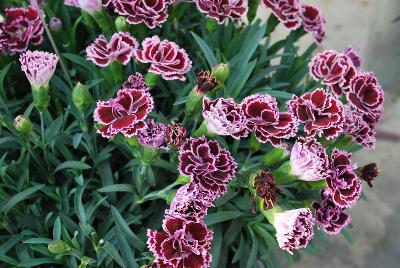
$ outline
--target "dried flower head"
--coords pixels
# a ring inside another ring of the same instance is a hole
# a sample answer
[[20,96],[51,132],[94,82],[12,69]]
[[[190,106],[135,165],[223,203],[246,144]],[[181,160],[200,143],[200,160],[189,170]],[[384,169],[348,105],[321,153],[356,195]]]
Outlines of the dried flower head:
[[146,122],[146,127],[138,131],[137,136],[139,143],[145,146],[147,146],[153,148],[160,148],[164,143],[166,130],[166,126],[165,125],[161,123],[157,123],[152,119],[148,119]]
[[360,174],[361,179],[362,179],[367,182],[368,186],[372,188],[373,187],[372,182],[375,178],[379,176],[379,171],[378,167],[376,163],[371,163],[367,165],[366,165],[360,169],[361,176]]
[[233,99],[229,99],[219,98],[215,100],[212,100],[205,96],[203,99],[203,117],[207,125],[208,130],[219,135],[225,136],[229,135],[236,139],[240,139],[242,137],[246,137],[248,133],[246,125],[246,119],[242,111],[241,106],[235,103]]
[[298,249],[306,247],[313,236],[314,235],[313,228],[314,221],[312,217],[311,211],[307,208],[302,208],[298,209],[290,210],[275,214],[273,224],[276,230],[276,235],[279,246],[283,249],[288,251],[291,255],[294,249]]
[[212,140],[208,140],[204,137],[199,138],[190,138],[183,144],[179,153],[179,169],[180,173],[186,176],[190,176],[193,180],[196,183],[215,197],[219,196],[225,193],[227,189],[227,183],[235,176],[237,164],[228,150],[222,149],[217,141]]
[[179,123],[175,123],[167,126],[166,135],[166,140],[167,144],[173,147],[178,148],[186,141],[187,132],[185,128]]
[[205,268],[209,267],[211,260],[210,247],[213,233],[204,223],[191,221],[175,216],[170,215],[165,218],[163,224],[163,232],[152,230],[148,230],[147,233],[148,238],[147,243],[149,250],[154,254],[157,267],[165,267],[178,268],[182,267],[199,268]]
[[281,22],[288,28],[290,29],[294,29],[298,28],[301,24],[300,15],[299,17],[300,11],[300,5],[299,0],[262,0],[263,3],[269,8],[270,8],[273,13],[279,20]]
[[153,98],[149,93],[141,90],[125,88],[118,91],[116,98],[105,101],[98,101],[97,106],[94,112],[94,120],[98,123],[104,125],[96,131],[106,138],[110,138],[120,132],[125,136],[130,137],[135,136],[139,130],[146,127],[144,120],[153,108]]
[[101,67],[105,67],[114,61],[118,61],[122,64],[126,65],[130,60],[134,52],[139,46],[137,40],[128,33],[120,32],[114,34],[109,43],[103,35],[101,35],[90,45],[86,48],[87,58],[97,65]]
[[257,196],[262,199],[264,200],[263,207],[264,211],[270,209],[274,207],[274,204],[277,199],[279,194],[281,193],[281,188],[277,185],[275,183],[275,179],[273,176],[271,172],[263,171],[257,175],[254,180],[254,184],[256,191]]
[[254,133],[258,141],[264,143],[269,142],[274,146],[281,146],[281,139],[287,139],[296,135],[298,123],[295,117],[291,113],[279,111],[276,99],[268,95],[257,94],[246,97],[241,104],[243,112],[247,120],[247,126],[249,130]]
[[198,82],[197,83],[197,92],[202,95],[204,95],[216,88],[219,84],[217,80],[212,74],[211,72],[207,70],[202,70],[204,71],[200,71],[197,75]]
[[179,47],[176,43],[166,40],[162,40],[162,42],[158,36],[153,36],[153,37],[145,39],[142,43],[143,50],[136,50],[135,53],[137,60],[143,63],[150,63],[151,65],[148,72],[150,72],[161,75],[163,79],[168,80],[173,80],[178,79],[183,81],[186,80],[184,74],[188,72],[192,68],[192,63],[187,54],[185,50]]
[[36,51],[30,52],[32,51],[28,51],[23,54],[20,57],[21,68],[24,72],[30,83],[32,87],[38,88],[41,87],[48,87],[49,82],[55,71],[58,61],[58,57],[54,54],[48,52]]

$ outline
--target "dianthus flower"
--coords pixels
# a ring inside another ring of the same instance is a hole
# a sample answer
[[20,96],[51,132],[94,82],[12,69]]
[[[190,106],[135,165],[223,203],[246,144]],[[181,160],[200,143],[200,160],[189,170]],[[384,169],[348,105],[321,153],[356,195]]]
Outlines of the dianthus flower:
[[365,119],[365,115],[357,110],[351,110],[347,108],[347,111],[345,117],[344,132],[352,137],[354,141],[369,149],[373,149],[375,146],[375,142],[376,142],[374,126],[368,123]]
[[167,126],[166,135],[166,140],[167,144],[173,147],[178,148],[186,141],[186,137],[187,133],[186,129],[179,123],[175,123]]
[[311,33],[314,37],[316,41],[316,42],[320,44],[325,38],[325,20],[319,9],[314,6],[302,4],[301,6],[300,13],[301,20],[305,31]]
[[361,66],[361,62],[362,62],[361,58],[357,52],[353,47],[353,46],[350,45],[346,47],[344,51],[344,54],[350,58],[354,66],[354,67],[359,68]]
[[129,76],[127,80],[127,81],[124,82],[122,87],[125,88],[131,88],[138,89],[146,91],[149,91],[150,89],[146,84],[144,77],[142,74],[137,72],[137,73],[134,74]]
[[226,18],[229,18],[237,20],[247,13],[248,8],[247,1],[243,0],[195,0],[198,8],[202,13],[204,13],[209,17],[217,20],[219,24],[223,24]]
[[146,127],[138,131],[137,136],[139,143],[145,146],[147,146],[153,148],[159,148],[163,145],[165,137],[166,130],[166,126],[165,125],[161,123],[157,123],[152,119],[148,119],[146,122]]
[[300,11],[300,4],[298,0],[262,0],[263,3],[269,8],[270,8],[273,13],[287,28],[292,29],[298,28],[301,24],[300,15],[299,17]]
[[259,198],[263,199],[263,209],[266,210],[273,208],[274,204],[278,197],[278,196],[281,192],[281,188],[277,185],[275,183],[275,179],[272,174],[271,172],[263,171],[257,175],[256,176],[254,180],[254,188],[255,186],[256,193]]

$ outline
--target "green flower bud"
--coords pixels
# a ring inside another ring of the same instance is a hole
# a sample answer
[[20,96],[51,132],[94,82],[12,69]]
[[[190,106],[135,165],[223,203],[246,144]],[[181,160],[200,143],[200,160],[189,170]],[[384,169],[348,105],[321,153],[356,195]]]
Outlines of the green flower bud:
[[21,133],[29,133],[32,131],[33,127],[32,123],[28,118],[23,115],[18,115],[14,120],[14,125],[17,131]]
[[85,256],[83,257],[82,257],[80,265],[79,264],[78,268],[86,268],[89,263],[90,263],[91,259],[89,257]]
[[195,86],[189,94],[188,97],[186,104],[185,111],[185,115],[188,116],[193,116],[202,106],[203,94],[201,93],[197,90],[197,86]]
[[287,158],[290,154],[288,150],[284,148],[280,147],[279,147],[272,149],[272,150],[264,155],[262,159],[262,163],[271,166],[269,165],[273,165]]
[[115,26],[117,31],[126,32],[128,32],[129,28],[129,24],[126,21],[125,17],[121,16],[118,16],[115,21]]
[[35,107],[41,112],[45,111],[47,108],[49,104],[50,100],[49,92],[49,88],[48,86],[44,86],[38,87],[32,86],[32,90],[33,100]]
[[219,83],[219,84],[223,84],[227,79],[229,75],[229,69],[228,65],[224,63],[220,63],[212,68],[212,75],[216,78]]
[[205,25],[207,30],[211,33],[212,32],[216,29],[218,28],[218,22],[214,19],[209,18],[207,19],[206,20],[206,25]]
[[93,101],[92,97],[87,86],[78,82],[76,86],[74,88],[72,92],[72,98],[75,105],[80,111],[84,112],[86,109]]
[[53,240],[55,241],[51,241],[48,245],[48,249],[51,253],[58,254],[62,254],[67,253],[71,251],[71,247],[65,242],[61,240]]

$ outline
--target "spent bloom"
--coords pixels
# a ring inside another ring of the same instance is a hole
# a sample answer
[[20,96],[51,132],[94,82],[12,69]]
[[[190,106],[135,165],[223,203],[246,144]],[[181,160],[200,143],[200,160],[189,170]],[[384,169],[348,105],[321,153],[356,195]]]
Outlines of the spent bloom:
[[219,135],[225,136],[229,135],[236,139],[247,136],[246,119],[239,104],[236,104],[233,99],[219,98],[215,100],[212,100],[205,96],[203,99],[203,110],[202,112],[204,120],[206,121],[208,130]]
[[176,43],[166,40],[162,40],[157,36],[153,36],[153,37],[145,39],[142,43],[143,50],[136,50],[135,53],[137,60],[143,63],[150,63],[151,65],[148,72],[150,72],[161,75],[163,79],[168,80],[173,80],[178,79],[183,81],[186,80],[184,74],[188,72],[192,68],[192,63],[187,54],[185,50],[179,47]]
[[361,181],[358,177],[354,170],[356,169],[356,165],[351,163],[351,154],[347,152],[339,150],[335,148],[332,153],[331,158],[331,173],[326,179],[327,184],[329,189],[332,194],[332,198],[334,203],[339,206],[343,208],[348,208],[354,206],[358,200],[361,194],[362,186]]
[[97,106],[94,112],[94,120],[103,126],[96,131],[106,138],[110,138],[121,132],[124,136],[129,137],[135,136],[138,132],[140,130],[146,127],[144,120],[153,108],[153,99],[150,93],[141,90],[125,88],[118,91],[117,97],[106,101],[98,101]]
[[352,79],[351,84],[350,90],[347,94],[347,98],[349,102],[354,108],[363,113],[370,114],[379,114],[383,110],[384,96],[384,91],[374,75],[371,71],[366,73],[359,73]]
[[146,127],[138,131],[137,136],[137,138],[140,144],[153,148],[159,148],[163,145],[165,137],[166,130],[166,126],[165,125],[161,123],[157,123],[152,119],[148,119],[146,122]]
[[178,215],[183,218],[194,221],[198,222],[202,220],[207,213],[208,208],[213,207],[213,196],[210,196],[208,192],[205,191],[195,183],[191,181],[191,183],[186,184],[179,188],[171,204],[169,210],[165,213],[168,215]]
[[54,54],[48,52],[36,51],[28,51],[21,55],[19,59],[21,64],[21,68],[24,72],[32,87],[38,88],[43,87],[48,87],[49,82],[55,71],[58,61],[58,57]]
[[255,178],[254,179],[254,185],[256,192],[257,196],[262,199],[263,199],[263,209],[266,210],[273,208],[274,204],[278,197],[278,196],[281,192],[281,188],[277,185],[275,183],[275,179],[272,174],[271,172],[263,171],[261,173],[257,174]]
[[134,74],[129,76],[127,80],[127,81],[124,82],[122,86],[124,88],[132,88],[147,91],[151,90],[150,89],[146,84],[144,76],[140,73],[138,72]]
[[379,170],[377,164],[375,163],[370,163],[361,168],[360,169],[360,178],[367,182],[368,186],[372,188],[373,187],[372,182],[379,174]]
[[299,17],[300,11],[300,5],[299,0],[262,0],[262,1],[273,13],[279,20],[282,23],[288,28],[290,29],[294,29],[298,28],[301,24],[300,15]]
[[296,118],[291,113],[285,112],[280,112],[278,106],[277,100],[269,95],[256,94],[247,97],[241,102],[242,109],[247,120],[247,126],[249,130],[254,133],[258,141],[264,143],[268,141],[275,146],[279,146],[282,139],[286,139],[295,136],[297,131],[297,126],[298,124]]
[[143,23],[151,29],[153,29],[158,26],[161,26],[167,19],[168,15],[167,11],[169,2],[166,0],[114,0],[113,3],[115,7],[115,11],[119,14],[127,17],[126,21],[131,24],[138,24]]
[[171,146],[177,148],[179,148],[186,140],[187,132],[185,128],[179,123],[175,123],[167,126],[166,133],[166,143]]
[[218,80],[216,78],[211,72],[207,70],[202,70],[204,71],[200,71],[197,75],[197,81],[198,79],[196,91],[201,95],[204,95],[209,92],[216,88],[219,84]]
[[197,6],[200,11],[205,14],[209,17],[217,20],[219,24],[223,24],[226,18],[229,18],[237,20],[247,13],[248,8],[246,0],[195,0]]
[[168,215],[163,222],[163,232],[152,230],[148,230],[147,233],[148,238],[147,243],[149,250],[155,255],[155,263],[160,267],[183,268],[181,267],[201,268],[205,268],[209,267],[211,260],[211,256],[210,252],[213,233],[203,222],[196,222],[184,219],[178,216]]
[[315,181],[325,179],[327,171],[329,168],[329,160],[325,149],[316,139],[312,138],[306,138],[300,137],[296,142],[293,147],[291,151],[290,159],[291,173],[294,175],[298,176],[300,180],[307,181]]
[[359,68],[361,65],[362,61],[360,56],[356,50],[355,50],[353,46],[350,45],[346,47],[344,51],[344,54],[350,58],[354,66],[354,67]]
[[350,223],[351,219],[349,215],[344,213],[344,209],[334,203],[330,192],[322,189],[321,194],[322,201],[319,203],[317,202],[313,202],[312,206],[315,211],[315,220],[318,226],[323,228],[326,233],[331,234],[337,234]]
[[126,65],[130,60],[134,52],[137,48],[138,44],[137,40],[128,33],[120,32],[114,34],[111,38],[110,43],[102,34],[90,45],[86,48],[87,58],[97,65],[101,67],[107,66],[114,61],[118,61],[122,64]]
[[309,136],[321,136],[323,135],[328,139],[336,138],[343,130],[344,117],[343,112],[343,104],[337,99],[323,90],[321,87],[312,92],[302,95],[301,97],[295,96],[287,103],[288,107],[301,123],[305,123],[304,129],[308,137]]
[[36,10],[32,5],[27,8],[10,8],[5,10],[4,15],[5,19],[0,25],[0,52],[5,53],[13,54],[17,52],[23,52],[27,50],[29,44],[31,43],[35,45],[41,44],[43,40],[43,35],[44,27],[40,19],[39,13],[40,11]]
[[313,227],[314,221],[312,217],[311,211],[307,208],[301,208],[299,209],[290,210],[279,213],[275,213],[274,218],[273,224],[276,230],[276,235],[279,246],[284,250],[287,250],[291,254],[294,249],[298,249],[306,247],[313,236]]
[[235,176],[237,164],[228,150],[222,148],[217,141],[212,140],[208,140],[204,137],[199,138],[189,138],[181,147],[179,154],[179,170],[181,174],[191,177],[193,181],[203,188],[203,189],[216,197],[225,193],[227,189],[227,183]]
[[320,10],[316,7],[315,6],[302,4],[301,6],[300,15],[304,30],[312,34],[315,38],[316,42],[320,44],[325,38],[325,20]]
[[348,92],[349,91],[351,79],[356,75],[356,70],[350,58],[344,54],[342,54],[332,50],[327,50],[314,56],[309,65],[310,74],[314,80],[319,81],[323,84],[329,86],[336,95],[340,95],[344,92]]

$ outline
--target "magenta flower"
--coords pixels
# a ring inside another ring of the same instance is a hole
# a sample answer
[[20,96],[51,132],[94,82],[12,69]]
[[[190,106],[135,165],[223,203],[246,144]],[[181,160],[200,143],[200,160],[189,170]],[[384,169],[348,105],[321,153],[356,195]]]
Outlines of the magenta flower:
[[168,1],[164,0],[114,0],[113,3],[115,7],[115,11],[121,15],[127,16],[127,22],[131,24],[136,24],[145,23],[148,28],[153,29],[158,26],[161,26],[167,19],[168,15],[167,11],[168,5]]
[[307,138],[299,137],[292,149],[290,158],[291,172],[294,175],[298,176],[300,180],[307,181],[315,181],[325,179],[327,172],[329,168],[329,160],[325,149],[316,139],[312,138]]
[[279,20],[282,23],[288,28],[290,29],[294,29],[298,28],[301,24],[300,15],[299,17],[300,11],[300,4],[298,0],[262,0],[263,3],[269,8],[270,8],[273,13]]
[[362,62],[361,58],[357,52],[353,47],[353,46],[350,45],[346,47],[344,51],[344,54],[350,58],[355,68],[359,68],[361,66],[361,62]]
[[148,119],[146,122],[146,127],[138,131],[137,136],[139,143],[145,146],[147,146],[153,148],[159,148],[163,145],[165,137],[166,130],[166,126],[165,125],[161,123],[157,123],[152,119]]
[[383,90],[372,71],[367,73],[359,73],[355,76],[351,82],[350,90],[347,94],[347,98],[352,106],[356,109],[363,113],[370,114],[379,114],[382,110],[383,112],[384,94]]
[[3,53],[15,54],[17,52],[23,52],[27,50],[29,44],[31,43],[35,45],[41,44],[43,40],[43,34],[44,28],[39,15],[39,11],[30,5],[27,9],[21,7],[15,8],[6,9],[4,13],[4,22],[0,23],[0,38],[3,49],[0,44],[0,50]]
[[213,196],[204,190],[195,183],[191,182],[179,188],[177,192],[175,197],[172,202],[169,209],[166,213],[168,215],[177,215],[188,220],[194,221],[198,222],[203,220],[204,217],[207,213],[208,208],[213,207]]
[[164,219],[163,226],[164,232],[161,232],[153,230],[148,230],[147,233],[148,238],[147,243],[149,249],[154,255],[157,267],[174,268],[205,268],[209,267],[211,260],[210,248],[213,232],[203,223],[186,220],[177,216],[168,216]]
[[304,129],[308,137],[317,135],[321,137],[323,135],[328,139],[336,138],[343,130],[344,117],[343,110],[344,110],[343,105],[340,101],[326,92],[321,88],[319,88],[310,93],[307,93],[300,97],[295,96],[287,103],[288,107],[298,119],[300,122],[305,123]]
[[344,92],[348,92],[349,91],[351,79],[356,75],[356,70],[352,63],[351,59],[344,54],[337,53],[337,52],[332,50],[328,50],[314,56],[309,65],[310,70],[310,74],[314,80],[319,81],[324,85],[328,85],[335,94],[340,95]]
[[325,38],[325,20],[319,9],[315,7],[315,6],[302,4],[301,7],[300,15],[305,32],[306,31],[312,34],[318,44],[322,43],[322,42]]
[[339,206],[343,208],[348,208],[353,206],[358,200],[361,194],[362,186],[361,181],[358,177],[354,170],[356,169],[356,165],[351,163],[351,154],[347,152],[339,150],[335,148],[332,153],[331,158],[331,173],[326,179],[327,184],[329,189],[332,194],[332,198],[334,203]]
[[248,8],[247,1],[243,0],[195,0],[197,6],[199,10],[203,13],[207,14],[207,16],[217,20],[219,24],[223,24],[226,18],[229,18],[237,20],[247,13]]
[[280,213],[275,213],[274,218],[273,224],[276,230],[276,237],[280,248],[287,251],[291,254],[294,249],[305,248],[314,235],[313,231],[313,227],[314,221],[312,217],[311,211],[307,208],[302,208],[298,209],[290,210]]
[[132,88],[141,90],[145,91],[149,91],[150,89],[146,84],[144,77],[141,73],[138,72],[134,74],[129,76],[127,80],[127,81],[124,82],[122,86],[124,88]]
[[58,57],[54,54],[46,52],[38,51],[28,51],[21,55],[19,59],[21,64],[21,68],[24,72],[30,83],[32,87],[37,88],[44,87],[48,87],[49,82],[55,71],[58,61]]
[[353,111],[347,108],[347,111],[345,117],[344,132],[352,137],[354,141],[369,149],[374,149],[376,140],[375,135],[374,125],[369,124],[366,120],[366,116],[357,110]]
[[166,135],[166,140],[167,144],[173,147],[178,148],[186,141],[186,137],[187,133],[186,129],[179,123],[175,123],[167,126]]
[[312,206],[315,211],[315,220],[318,226],[323,228],[326,233],[331,234],[337,234],[350,223],[351,219],[348,214],[344,213],[344,209],[334,203],[330,192],[322,189],[321,194],[322,199],[321,203],[313,202]]
[[109,65],[112,61],[118,61],[122,64],[126,65],[130,60],[134,52],[138,48],[138,44],[137,40],[128,33],[120,32],[114,34],[109,43],[103,35],[101,35],[90,45],[86,48],[87,58],[97,65],[101,67],[105,67]]
[[207,122],[207,126],[208,130],[219,135],[225,136],[230,135],[236,139],[240,139],[242,137],[246,137],[248,133],[246,126],[246,119],[244,115],[240,105],[236,104],[233,99],[229,98],[230,99],[219,98],[215,100],[210,100],[206,95],[203,99],[203,112],[202,112],[204,120]]
[[227,189],[227,183],[235,176],[237,164],[228,150],[221,148],[217,141],[212,140],[208,140],[204,137],[196,139],[194,138],[190,138],[183,144],[179,153],[179,169],[180,173],[186,176],[190,176],[193,180],[193,181],[211,194],[216,197],[225,193]]
[[131,137],[136,135],[138,131],[146,127],[144,120],[153,108],[153,99],[149,93],[141,90],[124,88],[118,91],[116,98],[105,101],[97,101],[97,107],[94,112],[94,120],[103,126],[96,131],[106,138],[110,138],[121,132],[124,136]]
[[56,32],[60,31],[61,30],[63,25],[61,19],[57,17],[52,17],[50,20],[49,27],[51,31]]
[[296,135],[298,123],[296,119],[291,113],[279,111],[276,99],[268,95],[256,94],[245,98],[242,102],[241,106],[245,116],[247,119],[247,126],[250,131],[254,133],[258,141],[265,143],[268,141],[275,146],[279,146],[282,139],[287,139]]
[[192,63],[184,49],[178,47],[176,43],[165,40],[161,41],[158,36],[153,36],[153,37],[145,39],[142,43],[143,50],[136,50],[135,53],[137,60],[143,63],[150,63],[151,65],[148,71],[160,75],[166,80],[173,80],[178,79],[183,81],[186,80],[184,74],[188,72],[192,68]]

